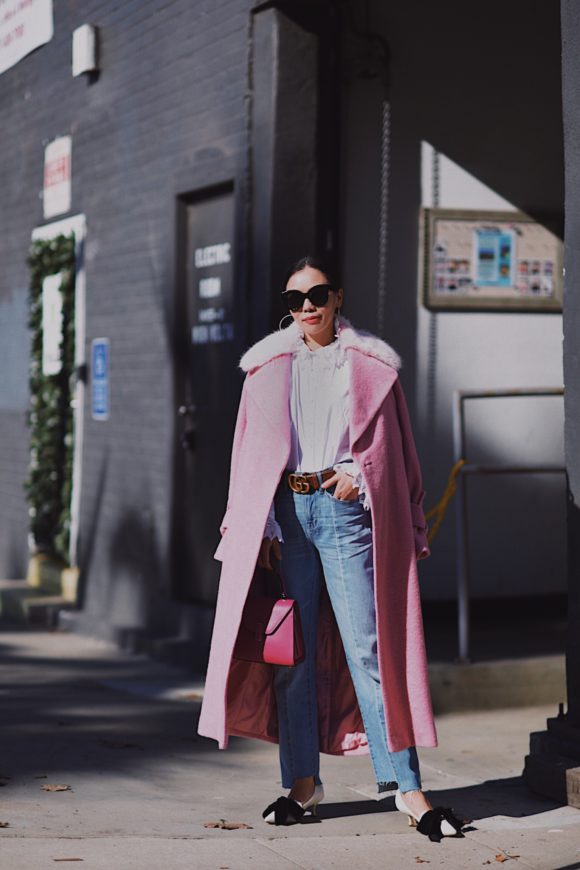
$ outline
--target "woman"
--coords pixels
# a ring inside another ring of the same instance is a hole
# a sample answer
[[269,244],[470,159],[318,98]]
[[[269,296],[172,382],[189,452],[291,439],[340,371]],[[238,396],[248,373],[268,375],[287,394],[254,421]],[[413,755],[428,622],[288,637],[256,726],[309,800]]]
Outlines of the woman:
[[[204,698],[197,732],[226,748],[229,733],[278,742],[283,786],[291,791],[264,810],[265,821],[286,824],[298,820],[306,810],[314,811],[324,796],[319,770],[319,751],[338,755],[370,754],[379,791],[397,787],[396,806],[432,840],[460,832],[461,823],[447,807],[432,808],[422,791],[416,746],[437,746],[429,691],[416,562],[430,555],[422,503],[425,495],[406,404],[398,376],[401,359],[385,341],[353,327],[340,313],[344,292],[323,258],[305,257],[290,269],[282,294],[293,322],[255,343],[239,360],[245,376],[234,436],[227,507],[220,529],[222,538],[215,554],[222,567]],[[278,559],[289,597],[298,600],[306,650],[305,661],[293,668],[238,661],[232,655],[245,600],[257,569],[272,569],[272,556]]]

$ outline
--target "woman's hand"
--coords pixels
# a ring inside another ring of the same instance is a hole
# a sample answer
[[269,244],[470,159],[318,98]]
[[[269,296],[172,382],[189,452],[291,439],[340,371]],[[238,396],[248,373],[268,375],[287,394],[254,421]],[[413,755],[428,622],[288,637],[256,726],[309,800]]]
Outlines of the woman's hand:
[[334,498],[341,500],[354,500],[358,498],[359,491],[359,487],[355,484],[353,476],[346,472],[342,471],[338,471],[330,478],[323,483],[320,488],[327,489],[334,485],[332,484],[337,484],[334,494]]
[[282,557],[281,552],[280,543],[277,538],[270,539],[265,537],[262,541],[258,558],[258,565],[269,570],[274,570],[270,560],[271,551],[280,562]]

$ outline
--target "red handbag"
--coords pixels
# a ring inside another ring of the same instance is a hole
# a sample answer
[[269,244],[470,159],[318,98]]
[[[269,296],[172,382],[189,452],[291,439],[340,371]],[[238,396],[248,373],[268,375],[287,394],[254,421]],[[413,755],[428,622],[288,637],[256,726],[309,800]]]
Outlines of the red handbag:
[[287,597],[283,580],[279,571],[274,568],[282,589],[280,598],[262,595],[249,595],[244,606],[241,622],[233,652],[233,657],[240,660],[290,666],[295,666],[304,660],[305,651],[298,604],[295,600]]

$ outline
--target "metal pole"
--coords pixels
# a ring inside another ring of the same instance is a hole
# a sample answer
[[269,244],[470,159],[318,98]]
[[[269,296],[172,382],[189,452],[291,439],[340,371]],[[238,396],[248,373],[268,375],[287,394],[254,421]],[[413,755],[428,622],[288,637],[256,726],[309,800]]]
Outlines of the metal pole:
[[[460,473],[456,495],[456,527],[458,622],[458,661],[463,662],[469,662],[469,592],[467,522],[465,476]],[[453,430],[454,464],[464,457],[464,437],[463,398],[461,390],[455,390],[453,394]]]
[[458,514],[459,518],[458,539],[458,619],[458,633],[459,653],[458,658],[460,663],[469,663],[470,623],[469,576],[468,537],[469,533],[467,509],[466,475],[459,473],[459,493]]

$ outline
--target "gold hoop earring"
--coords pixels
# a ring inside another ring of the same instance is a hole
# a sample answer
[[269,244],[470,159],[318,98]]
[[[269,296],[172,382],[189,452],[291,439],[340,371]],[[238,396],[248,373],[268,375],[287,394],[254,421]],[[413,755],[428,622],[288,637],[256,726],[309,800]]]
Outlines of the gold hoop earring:
[[279,323],[278,330],[281,330],[282,328],[281,323],[288,317],[292,317],[291,313],[284,315],[281,319]]

